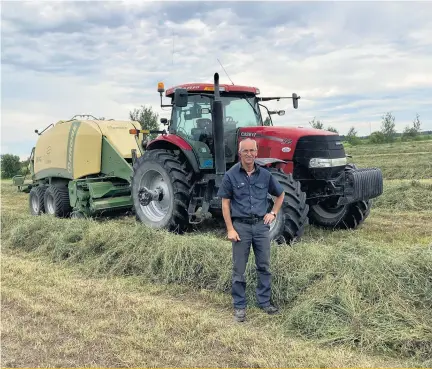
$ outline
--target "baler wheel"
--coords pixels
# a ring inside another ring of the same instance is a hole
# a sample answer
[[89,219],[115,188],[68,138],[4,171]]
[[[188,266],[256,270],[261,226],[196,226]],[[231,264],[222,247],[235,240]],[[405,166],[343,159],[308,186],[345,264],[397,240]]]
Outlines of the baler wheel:
[[29,204],[31,216],[32,215],[36,216],[40,215],[45,212],[44,201],[44,194],[46,190],[46,186],[40,185],[41,186],[37,186],[33,187],[30,191],[29,198]]
[[68,188],[65,186],[58,186],[50,185],[45,192],[44,197],[44,205],[46,213],[58,217],[68,217],[72,209],[70,205],[69,194]]

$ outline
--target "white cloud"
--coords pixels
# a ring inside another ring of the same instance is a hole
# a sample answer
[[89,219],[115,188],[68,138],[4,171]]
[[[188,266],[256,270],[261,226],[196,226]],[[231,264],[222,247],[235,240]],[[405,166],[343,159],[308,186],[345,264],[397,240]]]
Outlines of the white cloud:
[[[218,63],[218,57],[235,83],[260,87],[262,95],[288,96],[295,91],[301,96],[298,110],[293,110],[291,100],[267,103],[270,109],[286,109],[286,116],[273,118],[277,125],[306,125],[314,116],[346,133],[353,124],[361,134],[369,133],[370,125],[379,130],[380,118],[386,111],[394,112],[398,128],[410,123],[418,111],[421,117],[423,129],[432,129],[432,109],[428,103],[432,98],[432,25],[428,17],[432,3],[388,2],[284,3],[233,2],[215,3],[183,2],[179,4],[168,2],[125,2],[9,2],[3,4],[2,21],[2,147],[15,152],[30,152],[35,130],[58,120],[85,113],[112,118],[127,119],[130,111],[142,105],[150,105],[164,118],[168,114],[159,108],[160,100],[155,86],[162,80],[167,87],[187,82],[212,80],[214,72],[219,72],[222,83],[231,83]],[[14,134],[17,126],[21,135]]]

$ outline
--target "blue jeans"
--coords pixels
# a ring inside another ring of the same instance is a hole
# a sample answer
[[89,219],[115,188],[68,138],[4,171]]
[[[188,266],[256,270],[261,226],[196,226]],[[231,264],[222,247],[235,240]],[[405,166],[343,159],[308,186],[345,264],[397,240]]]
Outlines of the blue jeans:
[[249,224],[234,220],[233,225],[241,240],[232,243],[233,268],[232,281],[232,293],[234,308],[246,308],[247,303],[246,298],[246,288],[245,271],[249,256],[251,245],[254,252],[258,281],[256,288],[256,297],[259,306],[265,307],[270,305],[271,289],[270,256],[270,243],[269,232],[270,226],[265,224],[263,220],[259,221],[254,224]]

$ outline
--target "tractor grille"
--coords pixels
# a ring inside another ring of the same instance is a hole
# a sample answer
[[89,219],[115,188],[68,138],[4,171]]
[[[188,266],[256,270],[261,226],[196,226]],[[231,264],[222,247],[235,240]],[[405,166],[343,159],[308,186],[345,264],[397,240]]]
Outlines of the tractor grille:
[[337,178],[342,172],[344,168],[342,167],[312,169],[308,168],[309,162],[311,158],[327,158],[332,159],[345,157],[345,153],[342,141],[338,135],[331,135],[327,136],[323,135],[317,136],[305,136],[300,138],[297,142],[293,158],[294,162],[294,177],[297,179],[320,179],[327,180]]

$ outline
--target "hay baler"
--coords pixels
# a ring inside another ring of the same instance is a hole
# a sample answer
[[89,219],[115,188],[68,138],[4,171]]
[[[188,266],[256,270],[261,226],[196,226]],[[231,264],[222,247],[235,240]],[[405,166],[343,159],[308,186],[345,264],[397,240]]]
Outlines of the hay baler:
[[[286,98],[292,99],[293,107],[297,109],[299,96],[295,94],[288,97],[259,97],[260,91],[255,87],[219,84],[219,77],[216,72],[213,84],[195,83],[182,85],[165,90],[163,83],[158,84],[162,107],[172,107],[171,120],[162,120],[169,130],[146,144],[144,154],[134,163],[131,187],[132,200],[137,219],[149,226],[181,232],[189,227],[212,217],[222,218],[221,199],[216,195],[225,172],[238,162],[238,147],[241,139],[252,138],[258,142],[258,164],[273,174],[285,188],[285,199],[280,212],[270,227],[271,238],[279,242],[290,242],[302,236],[306,225],[310,223],[329,228],[355,229],[369,216],[372,199],[382,194],[383,184],[382,174],[379,168],[356,169],[355,165],[348,164],[341,138],[336,133],[310,128],[265,126],[259,107],[264,107],[269,113],[283,115],[285,111],[269,111],[261,102]],[[171,100],[171,104],[163,105],[162,100],[163,91]],[[249,189],[240,183],[235,183],[242,192],[249,193]],[[261,196],[269,196],[269,211],[272,206],[272,198],[261,190]]]
[[24,178],[20,176],[14,177],[14,182],[22,191],[29,192],[29,205],[31,214],[38,215],[45,213],[61,217],[76,217],[91,216],[107,212],[128,210],[132,209],[130,182],[132,174],[132,161],[142,155],[142,147],[136,137],[131,135],[129,131],[141,128],[138,122],[113,120],[100,120],[93,117],[89,119],[81,119],[89,116],[75,116],[71,120],[61,121],[50,125],[42,132],[35,131],[39,136],[36,144],[31,153],[29,167],[31,175],[32,183],[24,186]]

